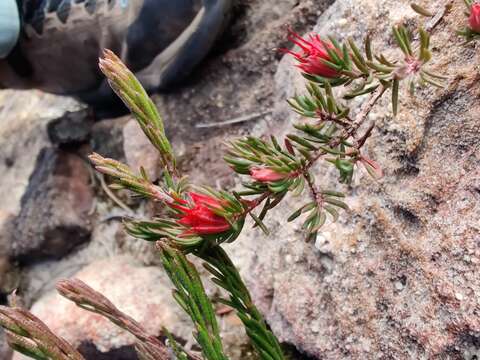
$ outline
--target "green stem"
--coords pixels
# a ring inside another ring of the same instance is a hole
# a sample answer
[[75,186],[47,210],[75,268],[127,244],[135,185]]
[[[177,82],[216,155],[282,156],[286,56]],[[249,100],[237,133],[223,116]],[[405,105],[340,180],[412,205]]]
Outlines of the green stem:
[[253,303],[251,296],[238,271],[225,251],[219,246],[209,247],[206,251],[196,254],[201,258],[206,261],[205,268],[214,276],[212,280],[218,285],[226,290],[229,294],[229,299],[222,299],[224,303],[230,306],[234,309],[246,328],[249,337],[258,354],[262,360],[285,360],[278,340],[268,327],[260,312]]
[[191,318],[196,328],[197,332],[195,337],[202,350],[204,356],[206,360],[228,360],[228,358],[224,353],[218,325],[212,303],[206,294],[200,277],[194,265],[188,261],[185,255],[180,251],[170,247],[166,244],[160,244],[162,264],[175,287],[174,298],[182,308]]

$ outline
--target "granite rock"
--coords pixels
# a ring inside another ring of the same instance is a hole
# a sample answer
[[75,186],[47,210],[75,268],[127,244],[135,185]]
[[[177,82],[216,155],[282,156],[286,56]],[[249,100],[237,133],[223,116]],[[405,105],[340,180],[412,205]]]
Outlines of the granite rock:
[[2,175],[0,181],[0,196],[2,200],[0,204],[0,254],[8,254],[11,242],[10,231],[13,219],[19,214],[21,207],[21,199],[27,189],[30,177],[35,168],[37,157],[42,149],[50,145],[47,133],[47,126],[51,121],[60,117],[68,111],[79,111],[83,106],[70,98],[51,95],[36,91],[1,90],[0,95],[0,148],[0,171]]
[[126,123],[123,129],[123,138],[124,140],[123,147],[127,163],[133,171],[139,171],[140,167],[143,167],[150,179],[155,180],[158,178],[159,173],[160,155],[156,148],[151,144],[136,121],[132,119]]
[[91,128],[93,124],[93,115],[91,110],[87,109],[82,109],[74,112],[68,111],[60,117],[51,121],[47,126],[47,130],[50,141],[56,146],[68,148],[74,148],[88,141],[90,137]]
[[11,256],[23,263],[34,262],[49,257],[59,258],[69,252],[77,245],[86,241],[90,238],[91,227],[88,213],[91,209],[93,200],[93,194],[90,184],[90,173],[85,162],[78,156],[64,151],[52,148],[44,148],[39,155],[35,170],[30,178],[28,188],[22,198],[20,213],[13,222],[11,249]]
[[102,120],[97,122],[92,126],[91,133],[90,146],[93,152],[95,152],[105,157],[112,158],[121,161],[125,161],[124,144],[123,129],[130,119],[130,116]]
[[[173,333],[188,337],[188,332],[178,329],[186,329],[186,323],[172,310],[176,305],[171,296],[170,288],[166,283],[166,277],[161,267],[147,267],[143,266],[129,256],[115,256],[107,259],[95,261],[85,267],[73,276],[83,281],[91,287],[104,295],[122,311],[129,315],[142,324],[151,335],[160,335],[162,327],[166,325]],[[44,295],[33,304],[31,312],[44,321],[50,329],[86,354],[93,354],[100,359],[120,359],[126,354],[133,355],[132,346],[135,342],[134,337],[118,327],[102,316],[83,310],[68,300],[60,296],[55,290]],[[25,359],[19,354],[15,354],[14,360]]]

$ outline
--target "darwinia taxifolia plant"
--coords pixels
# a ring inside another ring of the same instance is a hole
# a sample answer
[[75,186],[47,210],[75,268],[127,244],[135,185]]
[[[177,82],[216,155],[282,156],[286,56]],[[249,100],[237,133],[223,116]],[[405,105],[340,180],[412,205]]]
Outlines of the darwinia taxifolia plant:
[[[340,215],[340,211],[348,208],[344,200],[345,195],[337,190],[324,188],[314,180],[313,169],[321,160],[337,168],[340,183],[350,183],[358,164],[376,179],[382,177],[382,170],[375,161],[365,156],[362,149],[375,127],[374,121],[367,123],[368,115],[377,102],[387,91],[391,94],[393,113],[397,113],[401,83],[406,83],[412,94],[419,85],[442,86],[443,77],[430,71],[427,65],[431,59],[429,30],[419,29],[416,38],[402,25],[393,29],[393,37],[401,52],[399,58],[390,58],[373,50],[370,38],[366,38],[361,48],[351,39],[342,43],[333,38],[323,38],[315,34],[303,38],[290,29],[288,38],[299,47],[297,51],[282,49],[295,58],[297,66],[307,80],[306,93],[287,100],[292,109],[308,120],[294,125],[295,130],[281,141],[273,136],[269,138],[246,137],[229,142],[225,160],[234,171],[244,177],[243,188],[229,191],[196,186],[179,173],[172,147],[165,133],[162,119],[154,104],[136,78],[114,54],[107,50],[99,65],[114,90],[134,115],[145,134],[160,153],[163,170],[161,183],[153,183],[142,168],[138,173],[118,161],[93,154],[90,158],[96,169],[110,177],[112,189],[126,189],[164,205],[163,216],[142,221],[126,219],[126,230],[136,238],[156,242],[164,268],[174,285],[173,297],[193,321],[195,338],[201,350],[201,355],[186,352],[165,329],[170,349],[156,338],[146,333],[142,326],[119,310],[106,298],[78,280],[61,281],[58,285],[58,292],[84,309],[100,314],[134,335],[137,340],[136,348],[141,359],[193,359],[226,360],[214,307],[206,294],[197,270],[186,256],[195,256],[203,260],[205,269],[212,275],[212,281],[224,290],[225,297],[218,300],[233,309],[243,323],[253,346],[262,360],[283,360],[284,356],[278,341],[253,303],[252,299],[235,266],[223,248],[223,244],[235,241],[244,227],[247,217],[251,217],[255,225],[268,232],[263,220],[288,194],[310,198],[290,215],[288,222],[301,217],[307,239],[313,240],[329,216],[334,222]],[[12,347],[36,359],[82,359],[81,355],[63,340],[52,334],[41,321],[22,309],[0,307],[0,323],[7,331],[8,340]],[[469,38],[478,35],[478,6],[467,0],[470,11]],[[360,109],[353,116],[348,105],[348,100],[367,95]],[[411,6],[424,16],[432,16],[428,11],[416,5]],[[342,88],[342,99],[337,96],[336,87]]]

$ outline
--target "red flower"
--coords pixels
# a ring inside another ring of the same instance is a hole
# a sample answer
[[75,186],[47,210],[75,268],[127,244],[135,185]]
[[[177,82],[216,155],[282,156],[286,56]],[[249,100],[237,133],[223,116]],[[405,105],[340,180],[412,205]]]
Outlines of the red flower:
[[475,32],[480,33],[480,4],[473,4],[471,8],[471,13],[469,19],[469,25],[471,29]]
[[284,179],[288,176],[288,174],[280,173],[279,173],[274,170],[267,168],[263,168],[255,167],[249,170],[252,178],[258,181],[263,182],[271,182],[278,181]]
[[216,234],[224,232],[232,228],[225,218],[214,213],[213,209],[221,209],[222,206],[219,200],[213,197],[192,192],[187,193],[193,202],[193,206],[184,200],[178,201],[182,203],[182,205],[169,204],[170,206],[180,211],[181,213],[177,223],[190,228],[182,234],[185,235],[189,235],[193,234],[202,235]]
[[335,49],[331,43],[327,43],[322,40],[318,34],[313,34],[309,36],[309,40],[303,38],[291,29],[289,29],[288,39],[297,45],[301,48],[301,52],[296,52],[286,49],[281,49],[281,51],[293,55],[299,63],[297,66],[306,73],[308,74],[321,76],[327,78],[337,78],[340,74],[337,70],[327,65],[321,60],[332,61],[326,49]]

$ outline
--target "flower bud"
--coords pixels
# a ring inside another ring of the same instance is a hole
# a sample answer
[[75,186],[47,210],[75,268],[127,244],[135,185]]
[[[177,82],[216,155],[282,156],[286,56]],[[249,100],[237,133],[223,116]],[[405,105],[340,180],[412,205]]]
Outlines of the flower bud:
[[249,170],[252,178],[260,182],[273,182],[285,179],[288,175],[288,174],[276,172],[275,170],[267,168],[263,168],[255,167]]
[[473,4],[471,8],[471,11],[469,19],[469,25],[471,29],[475,32],[480,33],[480,4]]
[[301,52],[296,52],[286,49],[281,49],[281,51],[293,55],[298,62],[297,67],[306,73],[311,75],[315,75],[327,78],[336,78],[340,76],[340,73],[334,68],[324,63],[324,61],[332,62],[330,55],[328,53],[327,48],[336,51],[333,45],[322,40],[318,34],[313,34],[309,36],[309,40],[304,38],[289,28],[289,34],[288,39],[301,48]]

